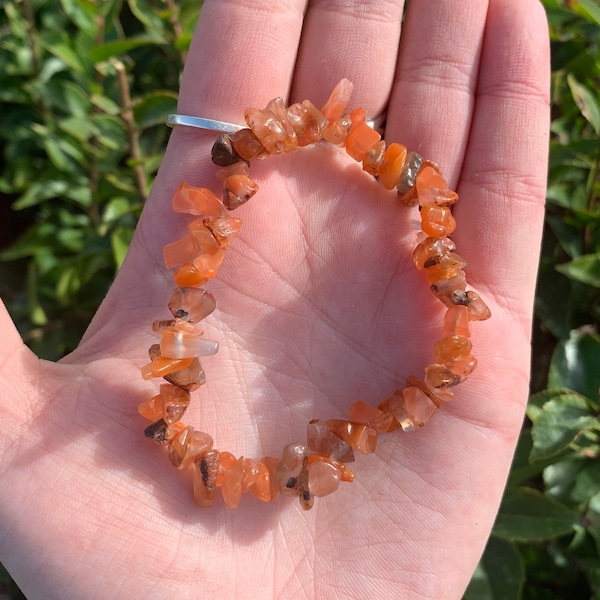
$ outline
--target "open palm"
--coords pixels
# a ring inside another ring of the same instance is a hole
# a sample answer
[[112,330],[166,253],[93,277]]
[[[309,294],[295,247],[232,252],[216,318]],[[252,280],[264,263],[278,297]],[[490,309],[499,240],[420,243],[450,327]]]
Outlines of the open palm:
[[[544,14],[535,0],[411,0],[400,38],[402,1],[373,0],[369,2],[280,0],[206,1],[183,78],[179,112],[240,123],[245,106],[263,106],[275,95],[322,104],[336,81],[345,76],[356,84],[351,106],[364,106],[372,117],[387,109],[386,140],[400,142],[438,163],[461,201],[455,206],[457,251],[468,261],[467,278],[493,309],[492,320],[473,324],[472,340],[479,367],[422,431],[381,435],[376,453],[353,464],[357,479],[305,512],[289,497],[268,505],[246,496],[235,512],[218,502],[206,511],[194,506],[189,478],[169,466],[162,449],[144,440],[137,405],[155,393],[156,383],[142,381],[139,372],[153,338],[151,320],[168,317],[167,304],[173,285],[162,263],[162,245],[181,237],[186,221],[170,211],[171,194],[181,181],[211,187],[215,169],[209,158],[214,134],[176,128],[125,264],[78,349],[56,365],[37,360],[24,345],[2,308],[0,479],[0,556],[29,598],[459,598],[483,550],[504,486],[527,398],[531,314],[543,211],[548,125],[548,52]],[[252,175],[261,188],[255,198],[235,213],[245,223],[217,278],[207,286],[217,298],[217,311],[203,323],[207,336],[221,341],[220,353],[203,361],[208,384],[195,393],[185,421],[211,434],[218,449],[246,456],[278,455],[283,445],[304,439],[306,422],[312,418],[341,418],[358,398],[377,405],[411,374],[421,376],[440,331],[441,307],[412,263],[417,213],[401,206],[339,148],[318,145],[252,165]]]

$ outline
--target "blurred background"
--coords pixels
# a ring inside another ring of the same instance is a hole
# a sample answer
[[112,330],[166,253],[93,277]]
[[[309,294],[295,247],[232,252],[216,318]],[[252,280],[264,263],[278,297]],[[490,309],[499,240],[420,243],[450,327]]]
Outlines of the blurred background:
[[[170,130],[163,125],[167,114],[175,111],[179,78],[199,10],[199,0],[3,0],[0,8],[0,293],[27,344],[41,357],[55,360],[74,349],[120,266],[162,156]],[[466,600],[600,599],[600,337],[598,333],[600,310],[600,0],[544,0],[552,41],[552,118],[546,224],[536,298],[530,402],[505,497],[486,551],[465,595]],[[0,600],[25,598],[0,564]]]

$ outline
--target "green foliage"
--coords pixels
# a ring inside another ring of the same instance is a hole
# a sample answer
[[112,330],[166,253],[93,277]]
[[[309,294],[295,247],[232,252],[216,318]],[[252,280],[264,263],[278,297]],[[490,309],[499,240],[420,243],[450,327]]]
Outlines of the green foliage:
[[598,332],[600,288],[600,208],[597,201],[600,190],[600,7],[595,0],[544,0],[550,24],[552,44],[552,115],[548,201],[544,242],[536,298],[537,338],[544,342],[533,346],[534,364],[547,363],[547,388],[532,395],[500,511],[482,560],[465,595],[465,600],[600,598],[600,414],[599,405],[600,373],[600,338]]
[[[0,201],[23,213],[23,231],[0,255],[1,262],[18,261],[20,268],[0,263],[0,275],[5,283],[0,290],[28,344],[42,357],[55,359],[74,348],[121,264],[169,135],[164,123],[167,113],[175,111],[179,76],[198,11],[198,3],[125,0],[108,0],[97,4],[83,0],[6,0],[1,6],[8,25],[0,30],[0,146],[4,160],[0,175]],[[4,238],[13,239],[15,230],[1,231]]]

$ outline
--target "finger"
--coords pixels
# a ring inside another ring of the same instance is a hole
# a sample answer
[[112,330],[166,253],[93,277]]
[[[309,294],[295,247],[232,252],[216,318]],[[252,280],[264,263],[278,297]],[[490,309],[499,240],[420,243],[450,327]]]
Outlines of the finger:
[[464,154],[472,115],[481,47],[486,21],[488,1],[441,0],[436,2],[425,0],[414,0],[409,3],[401,42],[396,77],[389,104],[386,139],[398,141],[427,158],[439,163],[451,186],[455,185]]
[[275,96],[286,94],[290,84],[302,29],[305,0],[239,0],[235,2],[224,2],[220,0],[208,0],[204,3],[183,75],[179,101],[179,110],[183,113],[236,122],[240,122],[240,115],[247,106],[262,106]]
[[[238,123],[243,123],[243,110],[249,106],[264,106],[272,97],[286,93],[290,85],[302,26],[305,0],[242,0],[234,2],[208,0],[204,3],[182,78],[178,108],[179,113]],[[94,352],[91,343],[109,353],[114,346],[118,329],[118,343],[123,347],[136,347],[133,339],[151,311],[166,304],[166,276],[162,262],[162,246],[180,236],[183,219],[176,219],[170,208],[170,200],[176,187],[183,181],[200,186],[210,185],[214,180],[214,167],[210,160],[210,146],[215,138],[214,132],[204,132],[185,127],[175,127],[165,156],[139,224],[129,253],[116,281],[85,335],[86,349],[78,348],[73,358],[86,359]],[[133,338],[129,344],[125,338]]]
[[549,126],[549,48],[545,15],[541,6],[536,0],[493,0],[490,5],[481,72],[477,90],[478,100],[469,142],[469,151],[461,177],[459,192],[465,202],[457,204],[456,213],[465,226],[458,234],[463,253],[485,266],[487,276],[494,274],[494,294],[513,301],[512,309],[521,314],[531,313],[541,234],[546,179]]
[[460,226],[455,236],[460,253],[469,263],[469,282],[481,291],[492,308],[492,320],[483,340],[476,325],[473,345],[478,347],[479,370],[484,384],[479,398],[465,409],[466,416],[482,422],[492,419],[496,430],[504,433],[506,440],[514,440],[519,430],[527,397],[530,371],[530,341],[534,291],[543,221],[549,128],[549,44],[545,14],[538,0],[491,0],[477,91],[477,100],[467,153],[458,189],[461,198],[454,211]]
[[369,117],[374,117],[382,113],[386,107],[394,75],[400,34],[403,4],[402,0],[371,0],[367,2],[340,0],[317,0],[310,3],[306,16],[296,67],[292,92],[293,100],[298,101],[308,98],[318,106],[323,104],[336,83],[343,78],[347,78],[354,83],[352,106],[364,106]]

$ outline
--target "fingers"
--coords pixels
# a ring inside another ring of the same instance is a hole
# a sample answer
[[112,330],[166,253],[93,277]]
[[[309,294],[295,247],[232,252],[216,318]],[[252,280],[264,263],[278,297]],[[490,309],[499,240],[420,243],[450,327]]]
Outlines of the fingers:
[[456,212],[464,227],[457,235],[468,260],[475,260],[485,266],[487,278],[493,280],[496,299],[511,299],[511,309],[522,315],[530,315],[534,289],[543,219],[546,177],[549,127],[549,47],[546,18],[541,4],[534,0],[491,0],[477,92],[477,102],[469,142],[469,150],[461,177],[459,193],[465,202],[457,204]]
[[395,83],[389,105],[386,138],[399,141],[427,158],[439,163],[451,186],[455,185],[464,154],[472,115],[481,47],[487,14],[488,0],[441,0],[437,2],[426,0],[414,0],[409,3],[401,44]]
[[305,19],[293,83],[292,96],[296,102],[308,97],[318,106],[323,104],[336,83],[344,77],[355,83],[352,106],[363,106],[370,118],[380,115],[386,107],[394,75],[401,27],[403,4],[402,0],[373,0],[360,2],[344,0],[316,0],[310,3]]

